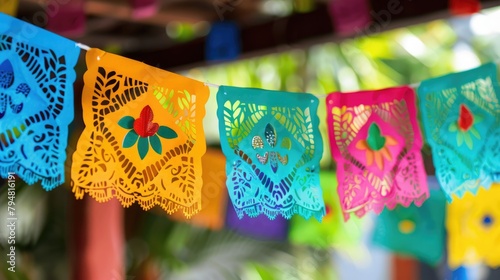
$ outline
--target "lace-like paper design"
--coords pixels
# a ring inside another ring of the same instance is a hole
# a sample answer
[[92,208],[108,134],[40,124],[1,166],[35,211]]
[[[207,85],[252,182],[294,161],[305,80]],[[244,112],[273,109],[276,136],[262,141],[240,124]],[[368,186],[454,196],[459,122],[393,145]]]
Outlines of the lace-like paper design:
[[479,186],[488,188],[495,179],[499,179],[500,169],[500,107],[495,64],[488,64],[481,67],[464,72],[452,74],[431,80],[424,81],[418,89],[423,126],[427,140],[432,149],[436,175],[448,199],[451,200],[453,194],[462,197],[467,190],[476,193]]
[[413,202],[419,206],[429,196],[424,168],[420,150],[422,146],[421,134],[417,124],[414,91],[408,87],[402,87],[375,91],[369,91],[346,94],[340,93],[334,93],[327,96],[328,116],[328,124],[332,154],[337,163],[338,169],[337,173],[339,183],[338,192],[346,221],[352,212],[361,217],[372,208],[378,214],[386,206],[392,209],[399,203],[407,207]]
[[85,192],[100,202],[108,201],[115,195],[126,208],[136,201],[146,210],[158,204],[170,214],[181,208],[186,217],[190,217],[201,209],[201,158],[206,149],[202,123],[209,91],[202,83],[131,60],[96,49],[91,49],[86,56],[88,69],[84,77],[85,85],[82,96],[83,109],[85,128],[78,142],[77,149],[73,156],[72,177],[73,191],[77,198],[82,198]]
[[318,99],[309,94],[304,94],[228,87],[222,86],[217,94],[219,127],[222,148],[227,160],[226,170],[228,174],[227,185],[235,210],[241,219],[245,214],[253,218],[264,212],[272,220],[279,214],[288,219],[297,213],[307,218],[314,216],[320,221],[325,212],[319,180],[319,163],[322,153],[322,141],[318,126],[319,121],[316,114],[318,103]]
[[226,209],[228,197],[225,184],[226,178],[225,166],[226,160],[221,150],[216,148],[209,148],[203,156],[202,159],[202,168],[203,172],[202,177],[203,181],[202,196],[202,206],[200,212],[188,219],[180,212],[173,213],[170,217],[174,220],[179,221],[186,222],[199,227],[203,227],[215,230],[223,229],[226,215]]
[[373,242],[389,249],[397,253],[408,255],[432,265],[438,264],[442,257],[445,245],[445,224],[444,226],[445,215],[446,199],[435,178],[429,178],[430,195],[429,199],[424,202],[421,207],[410,205],[407,209],[399,206],[392,210],[385,209],[378,217],[373,236]]
[[465,265],[470,265],[485,264],[491,267],[496,267],[500,266],[500,251],[498,248],[500,237],[500,184],[494,182],[488,190],[480,187],[475,196],[469,192],[465,193],[462,199],[455,197],[452,203],[448,204],[446,224],[448,235],[448,262],[450,267],[454,268]]
[[9,172],[14,172],[28,184],[33,184],[39,180],[46,190],[50,190],[64,182],[64,167],[68,134],[68,125],[73,119],[73,83],[75,79],[74,67],[81,50],[71,41],[11,17],[0,14],[0,173],[3,178],[7,177]]

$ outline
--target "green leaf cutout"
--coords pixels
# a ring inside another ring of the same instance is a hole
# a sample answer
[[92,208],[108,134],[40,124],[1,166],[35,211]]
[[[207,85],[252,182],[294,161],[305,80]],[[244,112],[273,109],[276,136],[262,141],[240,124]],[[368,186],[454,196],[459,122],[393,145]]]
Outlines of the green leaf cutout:
[[160,137],[168,139],[172,139],[178,137],[178,135],[175,131],[168,127],[164,126],[160,126],[160,127],[157,133]]
[[480,140],[481,138],[480,134],[479,133],[475,127],[471,127],[471,129],[469,131],[472,135],[476,137],[476,139]]
[[151,146],[156,153],[160,155],[162,154],[162,147],[160,139],[157,134],[153,135],[154,136],[149,137],[149,139]]
[[123,148],[129,148],[133,146],[137,141],[139,137],[139,136],[132,128],[126,135],[124,139],[122,144]]
[[471,149],[473,148],[473,141],[470,134],[468,133],[464,133],[464,140],[468,148]]
[[125,116],[119,120],[118,125],[122,127],[122,128],[129,129],[133,129],[133,125],[135,120],[134,119],[133,117],[129,116]]
[[448,128],[448,131],[451,132],[456,132],[458,130],[458,126],[457,123],[454,122],[450,124]]
[[367,143],[370,149],[374,151],[378,151],[384,147],[386,142],[386,138],[382,136],[381,131],[379,127],[376,123],[372,123],[369,128],[368,133]]
[[464,140],[464,137],[462,132],[458,132],[460,133],[457,133],[457,146],[459,146],[459,147],[463,144]]
[[138,149],[139,155],[142,161],[142,159],[144,159],[147,154],[149,150],[149,142],[148,138],[150,137],[140,137],[138,143]]

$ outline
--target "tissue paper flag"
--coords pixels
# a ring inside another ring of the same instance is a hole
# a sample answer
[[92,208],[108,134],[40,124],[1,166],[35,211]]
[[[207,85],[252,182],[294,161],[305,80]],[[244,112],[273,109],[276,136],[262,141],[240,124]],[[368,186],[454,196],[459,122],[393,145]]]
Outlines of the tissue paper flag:
[[73,119],[74,106],[73,101],[73,83],[75,79],[74,67],[78,59],[80,50],[74,42],[4,14],[0,14],[0,172],[2,177],[7,178],[9,172],[14,172],[30,185],[40,180],[43,187],[48,190],[52,189],[64,182],[64,165],[66,158],[66,149],[68,138],[68,126]]
[[65,1],[59,1],[48,1],[45,9],[47,18],[47,29],[62,36],[77,37],[84,35],[86,22],[85,5],[85,0],[77,0]]
[[137,19],[141,19],[151,17],[155,15],[158,11],[160,4],[158,0],[129,0],[132,10],[132,17],[133,17]]
[[289,227],[288,220],[278,215],[275,219],[271,220],[264,214],[254,217],[245,216],[242,218],[238,217],[238,216],[231,201],[229,201],[227,209],[226,220],[226,228],[230,229],[242,235],[262,240],[286,241]]
[[217,94],[219,128],[222,149],[227,159],[226,169],[229,194],[237,214],[241,218],[246,214],[253,218],[264,212],[272,220],[279,214],[288,219],[297,213],[306,218],[313,216],[320,221],[325,211],[319,179],[319,164],[322,154],[322,140],[318,127],[319,121],[317,115],[318,100],[312,94],[271,91],[256,89],[221,86]]
[[392,209],[399,203],[406,207],[413,202],[419,207],[429,195],[423,162],[420,152],[422,145],[421,133],[417,124],[415,101],[415,95],[412,89],[408,87],[401,87],[374,91],[365,91],[353,93],[332,93],[327,97],[328,115],[328,124],[332,154],[337,163],[338,169],[337,174],[339,183],[338,192],[346,221],[352,212],[361,217],[372,208],[378,214],[386,206]]
[[202,158],[202,168],[203,172],[202,176],[203,182],[201,203],[202,203],[201,211],[189,219],[185,219],[187,218],[179,212],[173,213],[171,216],[174,220],[187,222],[193,225],[209,228],[215,230],[221,229],[224,225],[226,212],[227,200],[226,179],[225,166],[226,160],[220,149],[208,149]]
[[206,60],[211,61],[219,61],[232,60],[237,59],[241,51],[240,40],[240,31],[237,23],[230,21],[225,21],[221,22],[214,22],[211,27],[206,42],[206,48],[205,52]]
[[82,198],[85,192],[100,202],[108,201],[115,195],[126,208],[136,201],[146,210],[158,204],[170,214],[180,209],[189,218],[201,209],[201,157],[205,152],[206,146],[202,123],[205,112],[204,106],[208,98],[208,88],[202,83],[122,57],[96,49],[91,49],[87,54],[86,58],[88,69],[84,76],[85,83],[82,98],[85,128],[78,142],[76,151],[73,156],[72,177],[73,191],[77,198]]
[[500,184],[494,183],[489,190],[480,187],[476,196],[466,192],[462,199],[455,198],[447,207],[447,214],[446,225],[448,233],[448,262],[450,267],[455,268],[462,265],[475,265],[484,263],[491,267],[496,267],[500,266],[500,252],[498,245],[500,238]]
[[0,13],[4,13],[9,15],[14,16],[16,15],[19,3],[19,0],[0,0]]
[[432,149],[433,160],[436,171],[436,176],[448,199],[451,200],[453,194],[462,197],[467,190],[476,193],[479,186],[488,188],[500,172],[500,108],[496,67],[494,64],[487,64],[478,68],[463,72],[451,74],[422,82],[418,90],[422,120],[426,139]]
[[444,220],[445,216],[446,199],[435,177],[429,177],[428,181],[430,192],[430,197],[419,208],[411,204],[407,209],[399,206],[392,210],[385,209],[378,217],[374,232],[373,239],[374,243],[378,244],[391,250],[397,253],[408,255],[432,265],[437,265],[442,257],[444,248],[445,232]]
[[481,4],[479,0],[449,0],[449,6],[450,12],[454,15],[468,15],[479,12],[481,9]]
[[330,0],[329,5],[329,10],[334,26],[334,30],[341,35],[349,35],[360,34],[369,31],[365,29],[369,27],[373,17],[370,14],[370,1],[366,0]]
[[306,220],[299,216],[294,216],[291,221],[289,236],[291,242],[297,244],[309,245],[320,248],[326,248],[331,247],[348,249],[358,245],[360,243],[362,236],[360,220],[357,220],[355,217],[346,222],[343,222],[343,213],[340,204],[337,192],[337,181],[336,174],[332,172],[320,172],[320,180],[323,192],[323,197],[325,202],[326,214],[321,222],[312,219]]

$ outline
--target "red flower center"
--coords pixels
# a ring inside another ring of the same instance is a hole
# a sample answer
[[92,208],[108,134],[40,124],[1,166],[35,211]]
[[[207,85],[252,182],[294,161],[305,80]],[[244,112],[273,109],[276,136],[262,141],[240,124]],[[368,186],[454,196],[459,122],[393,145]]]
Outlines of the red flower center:
[[139,136],[144,138],[152,136],[156,134],[159,128],[159,127],[158,123],[153,123],[153,121],[154,115],[152,110],[149,105],[142,109],[141,114],[140,112],[140,117],[135,120],[133,125],[134,129],[134,130]]
[[474,122],[474,117],[471,111],[463,104],[460,105],[460,110],[458,122],[458,128],[459,126],[460,130],[465,131],[469,130],[472,126]]

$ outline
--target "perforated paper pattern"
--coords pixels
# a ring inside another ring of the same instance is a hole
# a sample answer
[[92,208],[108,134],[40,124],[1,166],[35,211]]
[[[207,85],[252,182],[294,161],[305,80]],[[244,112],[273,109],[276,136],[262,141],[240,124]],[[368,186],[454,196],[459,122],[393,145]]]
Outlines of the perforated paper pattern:
[[84,76],[85,85],[82,98],[85,128],[78,142],[77,149],[73,157],[72,176],[73,191],[78,199],[86,193],[103,203],[115,196],[126,207],[137,201],[142,208],[147,210],[158,204],[169,213],[181,209],[188,218],[200,210],[202,181],[201,158],[206,149],[202,122],[205,112],[204,106],[208,98],[208,88],[202,83],[131,60],[96,49],[91,49],[86,56],[88,69]]
[[445,246],[445,217],[446,199],[435,178],[429,178],[429,186],[432,186],[429,199],[424,202],[419,208],[412,204],[407,208],[399,206],[392,210],[385,209],[378,218],[375,227],[373,235],[373,242],[397,253],[413,257],[432,265],[437,265],[441,260]]
[[413,202],[420,206],[429,195],[423,163],[420,151],[422,144],[421,134],[417,124],[415,102],[415,95],[412,89],[408,87],[400,87],[374,91],[365,91],[353,93],[332,93],[327,97],[328,115],[328,124],[332,154],[337,163],[338,168],[337,172],[339,184],[338,193],[346,221],[352,213],[360,217],[372,209],[378,214],[386,206],[392,209],[398,204],[408,207]]
[[66,157],[66,149],[68,138],[68,126],[73,119],[74,106],[73,101],[73,83],[75,79],[74,67],[77,61],[80,51],[74,42],[4,14],[0,14],[0,175],[6,179],[8,172],[14,172],[28,184],[32,184],[39,181],[47,191],[65,182],[64,170]]
[[245,213],[253,218],[263,213],[273,220],[278,214],[288,219],[297,213],[307,218],[314,216],[319,220],[326,213],[319,183],[319,163],[322,153],[322,141],[318,126],[319,121],[316,114],[318,103],[318,99],[309,94],[283,92],[221,86],[217,94],[219,128],[222,148],[227,160],[226,170],[228,174],[227,185],[235,210],[241,219]]
[[475,69],[459,73],[452,74],[422,82],[418,90],[422,120],[426,139],[432,149],[433,160],[436,171],[436,175],[448,199],[451,200],[453,194],[462,197],[467,190],[476,193],[479,186],[488,188],[494,180],[500,180],[500,136],[500,109],[498,85],[496,68],[495,64],[488,64]]
[[481,187],[475,196],[469,192],[465,193],[462,199],[454,198],[452,202],[448,204],[446,224],[448,233],[448,262],[450,267],[454,268],[469,265],[485,264],[491,267],[496,267],[500,266],[500,251],[498,248],[500,237],[500,184],[495,183],[487,190]]

